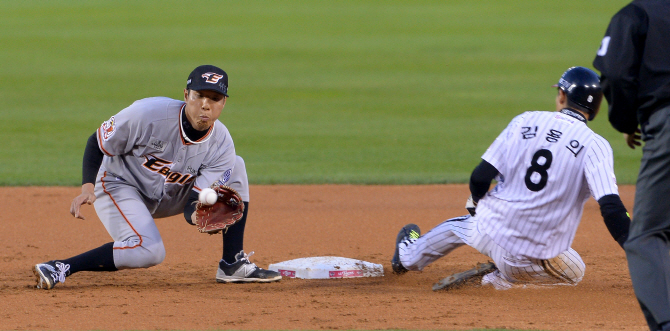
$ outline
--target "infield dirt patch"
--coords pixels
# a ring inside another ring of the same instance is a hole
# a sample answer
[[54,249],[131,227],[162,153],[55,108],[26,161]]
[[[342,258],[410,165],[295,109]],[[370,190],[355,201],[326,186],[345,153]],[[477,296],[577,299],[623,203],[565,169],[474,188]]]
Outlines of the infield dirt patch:
[[[214,278],[221,253],[221,236],[200,234],[180,216],[156,220],[168,252],[164,263],[151,268],[104,273],[80,272],[50,291],[34,289],[32,265],[52,259],[69,257],[99,246],[111,240],[91,206],[83,206],[84,220],[75,219],[69,213],[69,204],[81,189],[68,187],[0,187],[2,218],[0,265],[0,330],[103,330],[312,329],[440,329],[507,328],[539,330],[647,330],[646,325],[634,295],[624,253],[608,233],[595,200],[588,201],[573,247],[581,254],[587,266],[585,278],[579,285],[497,291],[489,287],[468,287],[446,292],[432,292],[431,285],[447,275],[468,269],[488,259],[470,247],[460,248],[424,270],[397,276],[391,273],[390,261],[397,232],[405,223],[416,223],[425,232],[445,219],[466,214],[464,204],[469,192],[465,185],[374,186],[334,185],[256,185],[251,187],[251,199],[245,241],[245,252],[256,251],[251,261],[265,268],[272,263],[308,256],[341,256],[383,264],[385,277],[329,280],[284,279],[277,284],[218,284]],[[620,191],[625,206],[632,212],[634,186],[621,186]]]

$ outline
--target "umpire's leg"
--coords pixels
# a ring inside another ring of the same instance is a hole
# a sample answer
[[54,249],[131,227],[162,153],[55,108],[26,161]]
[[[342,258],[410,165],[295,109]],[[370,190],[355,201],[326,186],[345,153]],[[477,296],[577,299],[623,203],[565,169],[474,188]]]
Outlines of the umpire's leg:
[[670,232],[670,204],[666,201],[670,193],[670,106],[653,114],[644,129],[644,136],[645,144],[637,184],[633,217],[628,239],[624,246],[627,256],[629,269],[635,292],[643,312],[651,330],[657,330],[662,323],[670,322],[670,245],[668,236]]

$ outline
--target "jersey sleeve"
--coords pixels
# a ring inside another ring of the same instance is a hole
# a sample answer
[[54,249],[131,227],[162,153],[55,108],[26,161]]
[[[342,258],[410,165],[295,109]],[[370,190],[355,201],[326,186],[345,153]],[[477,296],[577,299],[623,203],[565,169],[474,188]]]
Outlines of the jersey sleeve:
[[136,102],[124,109],[103,123],[96,131],[97,140],[101,151],[108,156],[122,155],[132,150],[136,142],[142,135],[147,126],[142,124],[141,108],[139,110]]
[[195,180],[193,190],[198,192],[202,189],[210,186],[215,183],[218,184],[229,185],[228,183],[234,168],[236,160],[236,155],[234,145],[232,138],[225,127],[221,126],[219,129],[223,128],[225,132],[222,136],[221,140],[215,144],[209,147],[210,154],[203,164],[199,174]]
[[636,111],[638,107],[637,97],[639,84],[637,79],[643,54],[647,21],[645,12],[634,4],[630,4],[614,15],[609,25],[593,63],[594,67],[601,72],[601,83],[604,95],[609,105],[609,120],[614,128],[621,132],[628,133],[633,133],[638,126]]
[[489,147],[482,157],[482,159],[486,161],[501,172],[503,168],[505,157],[507,154],[507,148],[509,145],[508,141],[514,138],[513,137],[514,133],[524,117],[525,113],[515,117]]
[[592,196],[597,200],[606,195],[613,194],[618,195],[618,189],[613,167],[613,153],[610,145],[604,138],[598,137],[587,151],[584,160],[584,166],[585,176]]

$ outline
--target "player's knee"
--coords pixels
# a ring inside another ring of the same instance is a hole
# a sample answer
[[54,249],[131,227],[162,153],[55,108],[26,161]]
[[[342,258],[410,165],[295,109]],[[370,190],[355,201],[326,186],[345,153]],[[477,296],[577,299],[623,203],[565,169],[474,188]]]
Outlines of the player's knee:
[[566,280],[567,282],[575,284],[581,281],[585,274],[586,265],[585,264],[577,252],[570,248],[569,250],[561,254],[557,257],[548,261],[549,263],[548,268],[548,272]]
[[165,248],[162,241],[155,243],[149,248],[150,254],[146,262],[150,266],[158,265],[164,261],[166,254]]
[[162,241],[154,242],[144,243],[141,248],[138,252],[136,259],[137,267],[142,268],[148,268],[159,264],[163,262],[165,258],[166,252]]
[[585,270],[586,266],[582,263],[581,265],[576,268],[572,269],[570,269],[570,271],[566,273],[569,278],[570,278],[572,282],[576,284],[582,280],[585,274]]

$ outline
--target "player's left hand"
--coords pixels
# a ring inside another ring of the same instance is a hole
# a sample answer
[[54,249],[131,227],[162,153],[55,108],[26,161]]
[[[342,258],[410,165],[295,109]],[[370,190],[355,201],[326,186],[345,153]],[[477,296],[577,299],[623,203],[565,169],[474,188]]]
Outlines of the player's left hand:
[[632,134],[628,134],[624,133],[624,137],[628,146],[632,149],[635,149],[635,146],[641,146],[641,141],[640,143],[641,137],[641,133],[640,129],[636,129],[636,131]]
[[471,194],[466,203],[465,207],[468,212],[469,212],[471,216],[475,216],[476,212],[475,211],[477,204],[478,203],[474,201],[472,196]]
[[86,219],[81,213],[81,207],[83,204],[87,204],[91,205],[95,202],[96,198],[94,191],[94,187],[92,183],[88,183],[83,185],[82,186],[82,193],[78,196],[73,199],[70,210],[71,214],[75,217],[81,219]]

